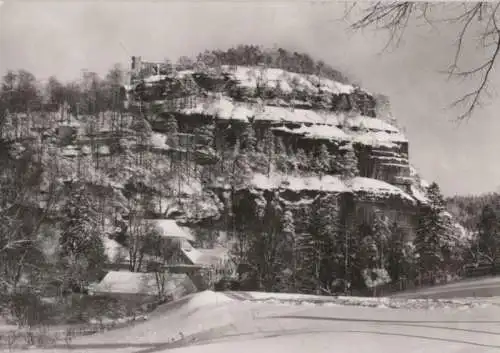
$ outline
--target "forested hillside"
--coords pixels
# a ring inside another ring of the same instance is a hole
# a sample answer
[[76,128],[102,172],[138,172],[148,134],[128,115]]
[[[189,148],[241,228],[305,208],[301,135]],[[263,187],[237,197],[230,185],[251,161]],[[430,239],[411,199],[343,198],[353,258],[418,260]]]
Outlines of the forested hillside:
[[472,245],[470,258],[472,263],[484,266],[489,272],[497,272],[496,265],[497,267],[500,259],[500,195],[496,193],[488,193],[488,194],[465,196],[458,196],[451,197],[446,200],[447,206],[457,221],[463,225],[471,235],[471,243]]
[[284,50],[264,50],[256,46],[241,46],[225,51],[204,52],[194,59],[180,58],[177,63],[147,63],[134,56],[131,72],[115,65],[104,78],[86,71],[77,82],[62,83],[54,77],[41,84],[29,71],[10,71],[4,76],[0,93],[1,152],[0,161],[0,290],[5,305],[24,292],[35,298],[61,296],[83,291],[91,283],[101,279],[106,265],[117,261],[115,248],[123,248],[129,255],[131,271],[142,271],[133,262],[139,258],[156,263],[165,260],[165,249],[159,249],[144,222],[148,219],[173,219],[192,230],[200,246],[212,247],[218,244],[230,248],[231,258],[241,271],[233,275],[246,289],[329,294],[337,292],[372,294],[377,286],[397,290],[412,285],[442,281],[458,274],[472,245],[447,211],[437,184],[426,184],[409,164],[408,142],[390,113],[387,97],[373,95],[352,84],[338,71],[305,55]]

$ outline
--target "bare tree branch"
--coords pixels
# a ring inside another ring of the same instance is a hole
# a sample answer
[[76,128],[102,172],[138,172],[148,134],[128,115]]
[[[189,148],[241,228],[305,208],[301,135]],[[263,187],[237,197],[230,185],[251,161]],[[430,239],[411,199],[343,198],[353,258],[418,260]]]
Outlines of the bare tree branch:
[[[492,3],[486,2],[454,4],[409,2],[378,2],[364,7],[359,19],[355,20],[351,25],[351,29],[358,30],[372,28],[388,32],[389,38],[384,47],[383,51],[392,46],[398,47],[409,24],[412,17],[434,28],[436,24],[459,25],[455,47],[454,56],[450,67],[445,72],[449,79],[456,78],[467,78],[478,77],[479,81],[476,87],[452,103],[451,106],[465,105],[464,111],[457,117],[459,121],[470,117],[477,107],[481,106],[482,97],[490,95],[487,89],[500,49],[500,32],[497,25],[496,15],[500,7],[500,3]],[[485,61],[468,70],[459,70],[459,63],[466,50],[466,42],[476,41],[481,49],[486,51],[488,56]],[[438,6],[440,7],[439,18],[434,18],[429,15]],[[353,14],[354,3],[346,15]],[[478,29],[480,34],[475,33]]]

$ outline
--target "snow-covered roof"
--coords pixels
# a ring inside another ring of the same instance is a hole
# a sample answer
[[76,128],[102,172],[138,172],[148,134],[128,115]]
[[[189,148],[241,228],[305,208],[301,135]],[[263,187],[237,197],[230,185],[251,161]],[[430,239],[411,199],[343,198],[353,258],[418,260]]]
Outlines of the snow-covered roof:
[[145,221],[152,225],[159,235],[163,237],[176,238],[187,239],[185,240],[194,241],[195,239],[194,235],[191,232],[189,228],[178,225],[176,221],[172,219],[147,219]]
[[224,247],[218,247],[210,249],[198,249],[191,246],[183,246],[181,249],[184,254],[190,261],[193,265],[197,265],[205,267],[215,266],[223,264],[229,260],[229,250]]
[[[95,293],[120,294],[131,294],[154,295],[158,295],[158,288],[155,273],[146,273],[123,271],[110,271],[105,276],[100,283],[94,286],[91,290]],[[165,294],[169,294],[174,292],[182,285],[186,282],[190,281],[189,277],[185,274],[166,274],[165,287]]]

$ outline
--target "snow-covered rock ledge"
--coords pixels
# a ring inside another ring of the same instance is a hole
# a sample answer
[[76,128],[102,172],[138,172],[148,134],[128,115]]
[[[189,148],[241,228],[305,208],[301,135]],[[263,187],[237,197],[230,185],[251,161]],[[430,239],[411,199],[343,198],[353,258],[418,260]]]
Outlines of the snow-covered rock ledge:
[[348,192],[373,195],[381,199],[389,197],[398,197],[414,205],[418,201],[412,196],[395,186],[380,180],[362,177],[356,177],[351,180],[345,181],[341,180],[338,176],[326,175],[322,177],[314,176],[293,176],[281,174],[273,174],[269,176],[261,174],[255,174],[251,182],[251,186],[259,190],[267,190],[284,189],[298,192],[303,191],[315,191],[333,193],[343,193]]

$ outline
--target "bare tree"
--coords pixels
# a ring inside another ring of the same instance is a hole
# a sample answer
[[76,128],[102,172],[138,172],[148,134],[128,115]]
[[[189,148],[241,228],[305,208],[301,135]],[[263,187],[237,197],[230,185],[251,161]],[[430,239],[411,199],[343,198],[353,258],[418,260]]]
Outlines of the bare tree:
[[[344,18],[349,19],[353,13],[355,17],[351,25],[351,29],[358,30],[370,28],[387,31],[390,37],[384,49],[398,46],[408,27],[421,24],[434,28],[441,25],[456,27],[456,39],[454,56],[451,64],[445,72],[449,78],[477,78],[478,82],[470,91],[452,103],[452,107],[459,106],[464,107],[462,113],[458,116],[458,120],[467,119],[472,115],[476,108],[481,106],[484,96],[490,97],[489,85],[500,48],[500,29],[498,21],[500,2],[465,2],[461,3],[453,2],[381,2],[359,4],[355,2],[347,5]],[[463,56],[470,50],[478,50],[477,46],[485,53],[486,57],[472,66],[464,69],[460,68]],[[468,45],[477,44],[474,49]]]
[[155,246],[154,239],[155,231],[153,225],[147,222],[139,216],[132,216],[129,218],[128,235],[129,263],[129,271],[136,272],[141,272],[141,271],[146,263],[145,259]]
[[164,238],[158,235],[154,235],[151,240],[154,245],[151,254],[151,256],[148,262],[148,271],[154,273],[158,299],[162,300],[166,299],[167,294],[167,286],[169,277],[169,273],[166,268],[170,261],[175,255],[176,251],[180,248],[181,244],[178,240]]

